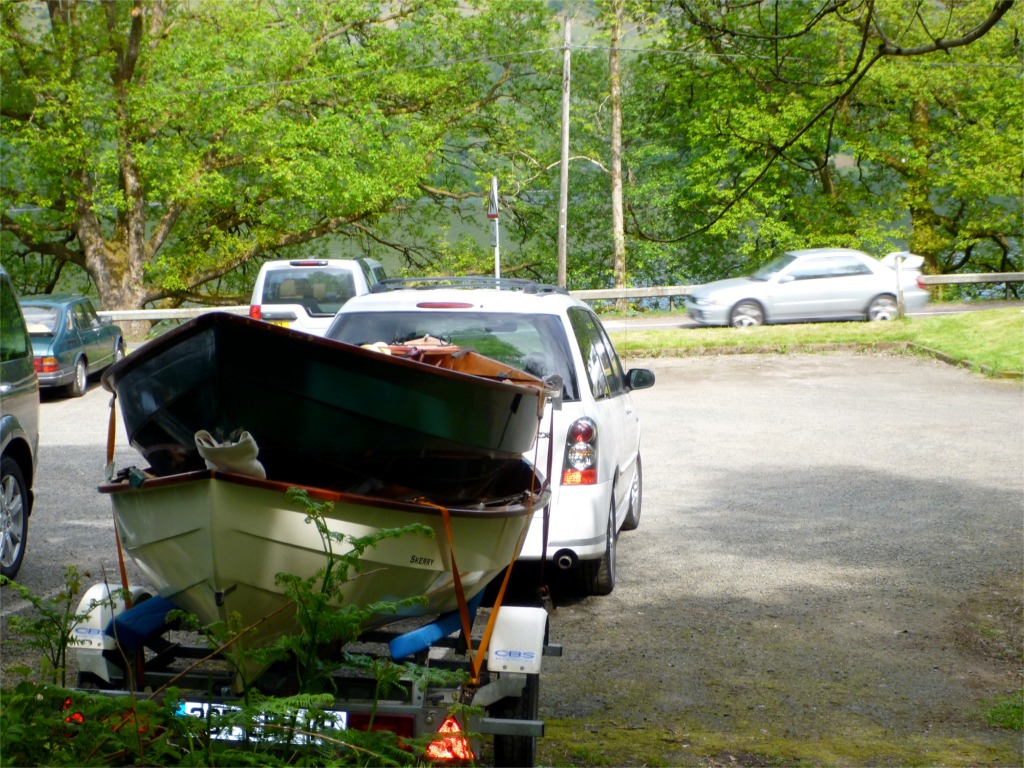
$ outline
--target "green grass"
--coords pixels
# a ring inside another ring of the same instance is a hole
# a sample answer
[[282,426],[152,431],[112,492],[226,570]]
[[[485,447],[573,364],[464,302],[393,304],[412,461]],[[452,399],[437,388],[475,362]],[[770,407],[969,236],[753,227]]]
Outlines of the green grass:
[[1024,375],[1024,310],[1016,307],[945,315],[940,315],[882,323],[852,322],[766,326],[744,329],[722,328],[696,328],[628,330],[611,334],[618,352],[625,356],[666,356],[704,353],[717,351],[779,352],[828,350],[834,348],[852,348],[856,349],[891,348],[915,350],[925,354],[934,354],[951,363],[962,365],[993,375]]
[[997,727],[1015,730],[1024,730],[1024,689],[990,702],[988,707],[983,714],[984,718],[991,724]]

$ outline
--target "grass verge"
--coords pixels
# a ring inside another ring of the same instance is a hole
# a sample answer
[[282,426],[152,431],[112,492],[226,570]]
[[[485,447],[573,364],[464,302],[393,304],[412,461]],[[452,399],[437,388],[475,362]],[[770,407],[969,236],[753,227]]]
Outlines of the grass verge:
[[664,356],[740,352],[784,353],[798,351],[825,351],[837,349],[904,349],[932,355],[952,364],[964,366],[988,375],[1018,377],[1024,376],[1024,309],[1008,308],[906,319],[889,323],[829,323],[764,326],[744,329],[720,328],[630,329],[611,334],[618,351],[623,356]]

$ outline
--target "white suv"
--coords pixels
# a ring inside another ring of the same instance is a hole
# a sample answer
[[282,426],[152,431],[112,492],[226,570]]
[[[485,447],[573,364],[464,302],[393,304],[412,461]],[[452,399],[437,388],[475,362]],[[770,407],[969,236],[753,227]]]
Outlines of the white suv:
[[654,374],[646,369],[624,370],[607,334],[593,310],[561,289],[524,280],[485,278],[418,278],[407,280],[384,280],[368,295],[360,296],[343,305],[325,337],[353,344],[394,343],[429,335],[483,354],[543,378],[561,377],[563,398],[545,413],[536,455],[527,455],[546,476],[550,445],[552,500],[545,548],[543,511],[536,512],[519,559],[539,560],[544,556],[563,570],[574,569],[586,594],[609,594],[614,587],[616,539],[620,530],[635,529],[639,523],[642,497],[642,469],[640,453],[640,422],[629,392],[654,385]]
[[386,277],[382,264],[373,260],[360,258],[352,260],[316,259],[269,261],[263,264],[256,280],[249,310],[250,317],[322,337],[339,309],[349,298],[369,292],[373,285]]

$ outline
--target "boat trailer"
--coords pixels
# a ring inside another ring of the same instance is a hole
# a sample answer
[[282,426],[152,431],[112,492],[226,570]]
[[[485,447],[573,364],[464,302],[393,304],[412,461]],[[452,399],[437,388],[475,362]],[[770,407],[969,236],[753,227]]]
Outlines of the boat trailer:
[[[331,675],[337,694],[326,715],[332,729],[389,730],[400,737],[429,743],[423,756],[430,763],[478,761],[484,752],[483,737],[493,737],[492,761],[495,766],[534,766],[537,739],[544,735],[544,723],[539,718],[539,684],[543,658],[561,656],[561,645],[549,643],[547,608],[502,605],[491,622],[485,662],[479,669],[477,683],[470,691],[455,682],[430,683],[431,674],[408,674],[376,700],[376,680],[366,672],[340,670]],[[203,719],[236,708],[241,698],[234,689],[236,673],[225,660],[192,633],[182,630],[166,616],[175,604],[140,587],[131,588],[130,608],[105,584],[96,584],[83,595],[78,612],[89,616],[73,630],[72,644],[79,665],[78,688],[118,696],[153,694],[173,685],[180,693],[179,713]],[[471,672],[470,649],[480,644],[467,645],[459,610],[421,622],[406,622],[367,632],[343,651],[374,660],[414,665],[420,671]],[[271,668],[257,678],[256,688],[268,695],[283,695],[287,676]],[[209,732],[213,740],[238,741],[253,737],[242,729],[231,727]],[[451,713],[454,703],[472,704],[466,716]],[[468,605],[475,620],[483,592]]]

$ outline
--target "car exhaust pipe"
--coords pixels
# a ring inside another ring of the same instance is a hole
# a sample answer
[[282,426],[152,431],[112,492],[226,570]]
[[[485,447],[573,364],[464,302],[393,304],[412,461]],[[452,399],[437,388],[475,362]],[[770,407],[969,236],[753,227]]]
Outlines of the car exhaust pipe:
[[578,557],[573,551],[566,549],[557,552],[554,557],[554,561],[560,570],[566,571],[575,567],[578,563]]

